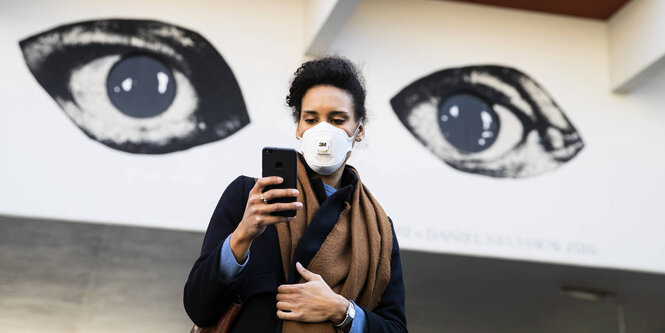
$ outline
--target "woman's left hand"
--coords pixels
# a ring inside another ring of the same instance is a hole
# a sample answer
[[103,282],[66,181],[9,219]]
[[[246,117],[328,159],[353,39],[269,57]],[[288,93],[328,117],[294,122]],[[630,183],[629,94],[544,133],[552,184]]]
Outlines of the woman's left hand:
[[290,320],[304,322],[323,322],[329,320],[336,325],[344,320],[349,301],[342,296],[335,293],[327,284],[320,275],[311,272],[304,268],[300,263],[296,263],[296,268],[300,274],[307,282],[298,284],[282,285],[278,287],[277,302],[277,316],[283,320]]

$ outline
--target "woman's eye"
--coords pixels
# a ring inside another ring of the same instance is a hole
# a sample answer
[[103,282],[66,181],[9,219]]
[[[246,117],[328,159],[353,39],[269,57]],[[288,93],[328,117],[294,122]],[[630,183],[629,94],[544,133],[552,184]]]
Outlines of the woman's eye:
[[344,124],[345,120],[341,119],[334,119],[333,118],[332,123],[336,125],[340,125]]
[[207,40],[195,32],[162,22],[134,20],[97,20],[64,25],[28,38],[20,42],[25,60],[32,74],[75,124],[89,137],[114,149],[137,154],[160,154],[178,151],[226,138],[250,122],[240,88],[231,70],[222,57]]
[[312,124],[316,123],[316,119],[305,119],[305,122],[308,124]]
[[580,135],[559,107],[543,88],[532,79],[516,69],[499,66],[470,66],[439,71],[413,82],[391,99],[393,110],[404,125],[423,145],[447,164],[460,171],[500,178],[519,178],[537,175],[554,169],[575,157],[584,146]]

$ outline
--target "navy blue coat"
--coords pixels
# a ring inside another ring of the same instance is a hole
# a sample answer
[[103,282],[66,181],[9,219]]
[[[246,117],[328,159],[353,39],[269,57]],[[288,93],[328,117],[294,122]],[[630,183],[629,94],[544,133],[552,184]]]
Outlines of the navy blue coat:
[[[276,295],[278,286],[287,283],[296,283],[300,277],[295,269],[295,262],[299,261],[306,267],[336,222],[345,202],[349,200],[354,187],[357,183],[357,177],[346,168],[342,177],[342,187],[327,199],[321,179],[311,179],[316,196],[322,204],[304,234],[295,252],[294,260],[290,265],[289,282],[285,281],[276,227],[270,225],[251,245],[250,258],[246,266],[238,276],[230,281],[225,281],[219,274],[220,251],[223,242],[229,234],[233,232],[243,216],[249,194],[255,182],[253,178],[241,176],[234,180],[223,193],[211,218],[204,240],[200,256],[194,264],[184,288],[184,304],[186,312],[195,324],[204,327],[216,323],[220,315],[235,298],[239,297],[244,302],[242,311],[233,328],[233,332],[281,332],[281,322],[276,315]],[[368,332],[406,332],[405,297],[399,248],[393,229],[393,246],[391,258],[391,278],[382,296],[378,306],[372,311],[363,308],[366,315],[366,327]]]

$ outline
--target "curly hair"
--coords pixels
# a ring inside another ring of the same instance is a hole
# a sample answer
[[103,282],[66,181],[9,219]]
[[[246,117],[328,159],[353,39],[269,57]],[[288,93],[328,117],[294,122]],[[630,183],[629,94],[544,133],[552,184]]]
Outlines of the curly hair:
[[361,120],[366,122],[366,110],[365,105],[366,93],[364,85],[364,79],[361,72],[355,67],[353,63],[344,57],[336,56],[328,56],[303,63],[295,72],[286,100],[287,105],[292,108],[292,115],[295,122],[299,121],[301,114],[301,107],[302,99],[306,92],[311,88],[318,85],[331,85],[346,91],[352,96],[354,105],[355,117],[356,121]]

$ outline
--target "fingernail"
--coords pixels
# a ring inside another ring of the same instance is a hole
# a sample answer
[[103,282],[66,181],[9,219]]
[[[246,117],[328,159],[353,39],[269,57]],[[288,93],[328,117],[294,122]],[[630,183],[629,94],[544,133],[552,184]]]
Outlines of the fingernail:
[[303,204],[300,202],[295,202],[296,207],[301,208],[302,208]]
[[291,191],[293,195],[298,195],[299,194],[298,190],[293,190]]
[[278,176],[277,179],[277,180],[281,182],[282,180],[283,182],[283,178]]
[[298,262],[296,264],[297,267],[302,268],[304,267]]

